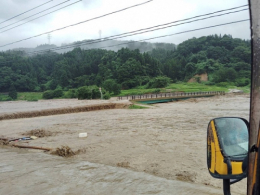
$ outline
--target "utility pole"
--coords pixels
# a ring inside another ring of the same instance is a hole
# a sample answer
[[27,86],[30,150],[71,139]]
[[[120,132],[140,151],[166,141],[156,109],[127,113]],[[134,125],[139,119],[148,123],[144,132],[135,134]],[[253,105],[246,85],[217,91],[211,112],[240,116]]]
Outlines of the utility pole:
[[[251,91],[250,114],[250,120],[249,141],[249,145],[250,149],[257,144],[257,136],[259,131],[260,113],[260,60],[259,56],[260,50],[260,31],[259,27],[260,23],[260,1],[256,0],[248,0],[251,19],[250,23],[251,31],[251,54],[252,58],[251,81]],[[257,170],[257,163],[255,163],[255,158],[256,152],[249,152],[248,174],[247,181],[247,194],[249,195],[253,194],[254,183],[256,184],[255,188],[256,188],[259,194],[259,180],[255,178],[260,176],[254,172]]]

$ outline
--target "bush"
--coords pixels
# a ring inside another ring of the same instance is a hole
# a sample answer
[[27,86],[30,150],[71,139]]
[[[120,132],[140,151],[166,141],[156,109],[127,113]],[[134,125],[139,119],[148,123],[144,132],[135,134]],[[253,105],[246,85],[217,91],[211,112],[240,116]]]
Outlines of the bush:
[[242,79],[240,79],[236,81],[236,86],[241,87],[243,87],[249,85],[250,81],[250,79],[244,78]]
[[45,99],[49,99],[58,98],[63,96],[63,93],[62,89],[57,89],[53,90],[48,90],[43,93],[42,98]]
[[99,92],[99,87],[98,87],[94,85],[92,86],[85,86],[78,88],[77,93],[78,100],[79,99],[100,99],[101,97],[100,90]]
[[92,93],[91,98],[94,99],[101,99],[101,94],[99,90],[99,87],[98,87],[94,85],[95,86],[91,86],[90,88]]
[[109,100],[111,96],[110,95],[107,91],[103,96],[103,98],[107,100],[108,98]]
[[12,84],[9,90],[8,96],[11,98],[12,98],[12,100],[18,99],[17,98],[17,92],[13,84]]
[[151,92],[153,93],[157,93],[156,94],[160,93],[161,89],[155,89]]
[[148,88],[163,88],[167,86],[170,82],[170,78],[163,76],[160,76],[156,77],[150,80],[148,84]]
[[213,74],[213,81],[217,83],[224,82],[232,82],[236,80],[238,76],[237,72],[232,68],[225,68],[227,69],[222,68],[220,69]]
[[64,94],[64,98],[76,98],[77,97],[76,90],[74,89],[70,89]]
[[106,79],[102,85],[103,88],[110,93],[114,92],[113,91],[113,87],[112,86],[116,83],[115,80],[111,79],[107,79],[107,81]]
[[[111,79],[106,79],[108,80],[105,80],[102,86],[104,87],[104,89],[110,93],[114,93],[112,94],[117,95],[121,93],[121,85],[117,84],[117,82],[115,80]],[[128,85],[127,86],[128,88]]]
[[63,92],[62,89],[55,89],[53,92],[53,98],[58,98],[63,96]]
[[130,89],[135,87],[138,86],[138,82],[137,81],[132,79],[133,80],[128,80],[123,82],[122,84],[122,88],[126,90],[126,89]]
[[54,97],[53,95],[53,91],[52,90],[48,90],[44,92],[42,96],[43,99],[53,99]]
[[57,88],[58,84],[58,82],[56,80],[52,79],[53,80],[50,80],[46,83],[45,83],[43,88],[42,86],[40,87],[48,90],[53,90]]
[[92,93],[90,88],[86,86],[85,86],[78,88],[77,92],[78,96],[78,99],[91,99],[92,97]]
[[113,85],[113,94],[116,95],[120,94],[121,92],[121,85],[116,83]]

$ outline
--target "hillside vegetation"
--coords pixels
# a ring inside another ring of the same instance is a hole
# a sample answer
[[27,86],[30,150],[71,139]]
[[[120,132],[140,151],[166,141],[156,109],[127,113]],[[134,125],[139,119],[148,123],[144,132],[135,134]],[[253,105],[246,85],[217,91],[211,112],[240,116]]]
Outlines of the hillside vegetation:
[[[85,50],[78,48],[63,54],[59,54],[52,52],[47,52],[43,54],[27,57],[23,51],[14,51],[0,52],[0,92],[8,92],[12,89],[21,92],[36,92],[59,89],[65,90],[78,88],[84,86],[96,86],[105,88],[109,93],[120,94],[121,89],[143,88],[160,88],[165,87],[170,83],[186,82],[195,75],[208,74],[209,81],[203,84],[210,85],[218,84],[220,86],[232,85],[242,87],[250,84],[251,52],[250,45],[250,41],[233,38],[229,35],[214,35],[205,37],[189,39],[178,45],[177,50],[173,44],[172,50],[163,47],[152,50],[148,52],[140,52],[138,49],[132,50],[128,48],[123,48],[117,51],[95,49]],[[201,82],[199,77],[195,77],[195,81]]]

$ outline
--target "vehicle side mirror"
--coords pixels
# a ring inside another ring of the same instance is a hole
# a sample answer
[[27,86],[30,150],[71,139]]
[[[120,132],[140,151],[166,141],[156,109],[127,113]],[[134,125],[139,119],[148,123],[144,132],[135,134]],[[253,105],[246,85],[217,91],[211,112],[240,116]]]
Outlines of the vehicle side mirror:
[[212,177],[222,179],[242,179],[247,176],[247,171],[242,169],[243,162],[247,156],[249,146],[248,139],[248,133],[249,125],[248,121],[242,118],[228,117],[221,118],[212,119],[209,123],[207,131],[207,163],[209,172]]

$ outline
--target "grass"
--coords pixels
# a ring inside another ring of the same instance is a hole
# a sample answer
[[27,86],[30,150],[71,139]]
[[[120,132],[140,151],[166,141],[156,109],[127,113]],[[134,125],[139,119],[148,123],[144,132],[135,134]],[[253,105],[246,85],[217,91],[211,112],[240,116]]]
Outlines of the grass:
[[12,99],[7,95],[9,94],[0,94],[0,101],[11,101]]
[[129,106],[129,109],[147,109],[148,107],[141,106],[139,105],[133,104]]
[[[37,100],[42,99],[42,92],[18,92],[17,97],[16,101],[17,100],[32,101],[39,101]],[[8,95],[8,93],[4,93],[6,94],[0,94],[0,101],[12,101],[12,100]]]
[[244,86],[246,87],[237,87],[237,89],[245,91],[243,92],[245,93],[250,93],[251,89],[249,86]]
[[212,91],[223,91],[227,92],[229,88],[230,87],[222,87],[215,85],[206,85],[202,83],[172,83],[174,84],[170,84],[166,89],[171,89],[173,93],[174,92],[195,92]]
[[17,100],[21,100],[32,101],[37,101],[41,99],[43,99],[42,96],[43,92],[18,92]]
[[[18,92],[17,97],[16,101],[17,100],[30,101],[37,101],[43,99],[42,96],[43,92]],[[0,94],[0,101],[12,101],[12,100],[8,95],[8,93],[2,93],[4,94]],[[61,99],[70,98],[72,97],[67,97],[64,95],[64,97],[58,98],[54,98],[57,99]],[[64,94],[66,94],[67,92],[68,91],[64,91]]]
[[[207,85],[203,83],[186,83],[182,82],[180,83],[173,83],[169,85],[165,88],[161,88],[160,91],[161,92],[194,92],[213,91],[223,91],[228,92],[228,89],[237,89],[242,90],[246,93],[250,93],[250,88],[249,86],[243,87],[237,87],[233,85],[228,83],[226,86],[211,85]],[[142,87],[138,87],[138,88],[126,90],[122,90],[120,94],[118,96],[137,95],[145,94],[150,93],[156,93],[155,91],[157,90],[158,92],[158,89],[145,89]]]
[[156,93],[157,91],[157,94],[159,89],[160,91],[161,92],[166,92],[166,90],[164,89],[160,89],[152,88],[154,89],[149,89],[135,88],[136,89],[122,90],[121,89],[121,93],[117,96],[121,96],[134,95],[140,95],[150,93]]

